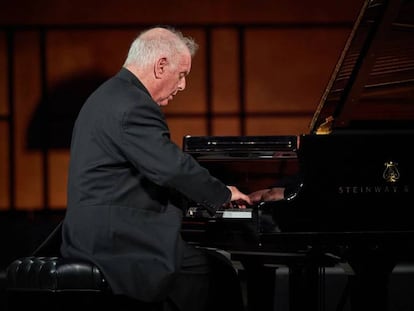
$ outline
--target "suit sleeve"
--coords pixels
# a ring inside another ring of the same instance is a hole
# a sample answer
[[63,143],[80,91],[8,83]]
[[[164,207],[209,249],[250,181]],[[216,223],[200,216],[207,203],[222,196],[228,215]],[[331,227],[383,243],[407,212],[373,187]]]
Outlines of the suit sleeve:
[[136,104],[124,114],[121,127],[122,148],[127,157],[137,168],[141,173],[153,182],[161,186],[170,187],[180,192],[190,199],[203,205],[210,209],[214,209],[229,201],[231,197],[231,193],[225,184],[210,174],[208,170],[203,167],[191,156],[185,153],[174,143],[170,139],[169,130],[162,112],[159,106],[154,103],[150,98],[146,99],[143,95],[144,99],[139,102],[138,108]]

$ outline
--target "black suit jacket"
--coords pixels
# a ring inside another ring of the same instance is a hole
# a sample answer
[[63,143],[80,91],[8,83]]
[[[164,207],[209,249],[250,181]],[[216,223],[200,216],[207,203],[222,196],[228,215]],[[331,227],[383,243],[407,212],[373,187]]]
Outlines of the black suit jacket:
[[68,183],[68,206],[63,224],[61,253],[66,257],[76,257],[90,260],[100,267],[115,294],[122,294],[146,301],[162,299],[167,293],[172,280],[180,267],[184,247],[180,234],[182,210],[171,202],[171,190],[177,191],[188,198],[212,208],[216,208],[229,200],[232,194],[223,183],[212,176],[192,158],[171,141],[168,127],[161,109],[151,98],[147,90],[131,72],[123,67],[118,74],[107,81],[92,94],[83,106],[74,125],[71,147]]

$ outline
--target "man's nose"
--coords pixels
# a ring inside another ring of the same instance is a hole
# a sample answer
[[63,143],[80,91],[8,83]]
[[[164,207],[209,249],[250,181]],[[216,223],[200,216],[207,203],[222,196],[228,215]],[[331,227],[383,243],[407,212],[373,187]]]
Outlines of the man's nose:
[[183,91],[184,90],[186,86],[186,81],[184,77],[180,82],[178,86],[178,90],[181,91]]

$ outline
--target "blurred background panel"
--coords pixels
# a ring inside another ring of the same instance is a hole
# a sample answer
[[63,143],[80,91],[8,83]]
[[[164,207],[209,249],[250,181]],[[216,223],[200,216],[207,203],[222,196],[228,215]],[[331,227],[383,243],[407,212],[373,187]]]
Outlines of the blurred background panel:
[[9,172],[9,151],[8,130],[8,126],[4,123],[0,123],[0,211],[4,210],[8,210],[10,207],[10,198],[9,193],[10,195]]
[[[45,164],[42,157],[42,152],[43,146],[37,149],[30,149],[28,143],[28,139],[33,133],[28,132],[32,118],[36,113],[42,92],[42,83],[41,60],[41,45],[39,32],[32,30],[17,31],[13,36],[13,58],[12,71],[13,79],[12,83],[13,101],[13,114],[11,117],[14,125],[11,135],[14,147],[14,166],[15,173],[13,186],[15,190],[13,201],[20,209],[44,209],[44,202],[43,198],[45,190],[43,182],[45,173]],[[41,127],[36,135],[45,137],[46,133]],[[46,125],[46,115],[41,122]]]

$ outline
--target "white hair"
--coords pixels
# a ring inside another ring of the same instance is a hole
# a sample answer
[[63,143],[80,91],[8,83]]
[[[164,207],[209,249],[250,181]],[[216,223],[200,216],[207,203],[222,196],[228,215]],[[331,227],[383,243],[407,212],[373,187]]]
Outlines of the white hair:
[[187,50],[193,57],[198,49],[198,45],[193,38],[184,36],[180,31],[170,27],[154,27],[141,32],[135,40],[131,44],[124,66],[127,66],[132,64],[144,67],[153,64],[159,56],[163,54],[169,56],[173,63],[177,56],[183,53]]

